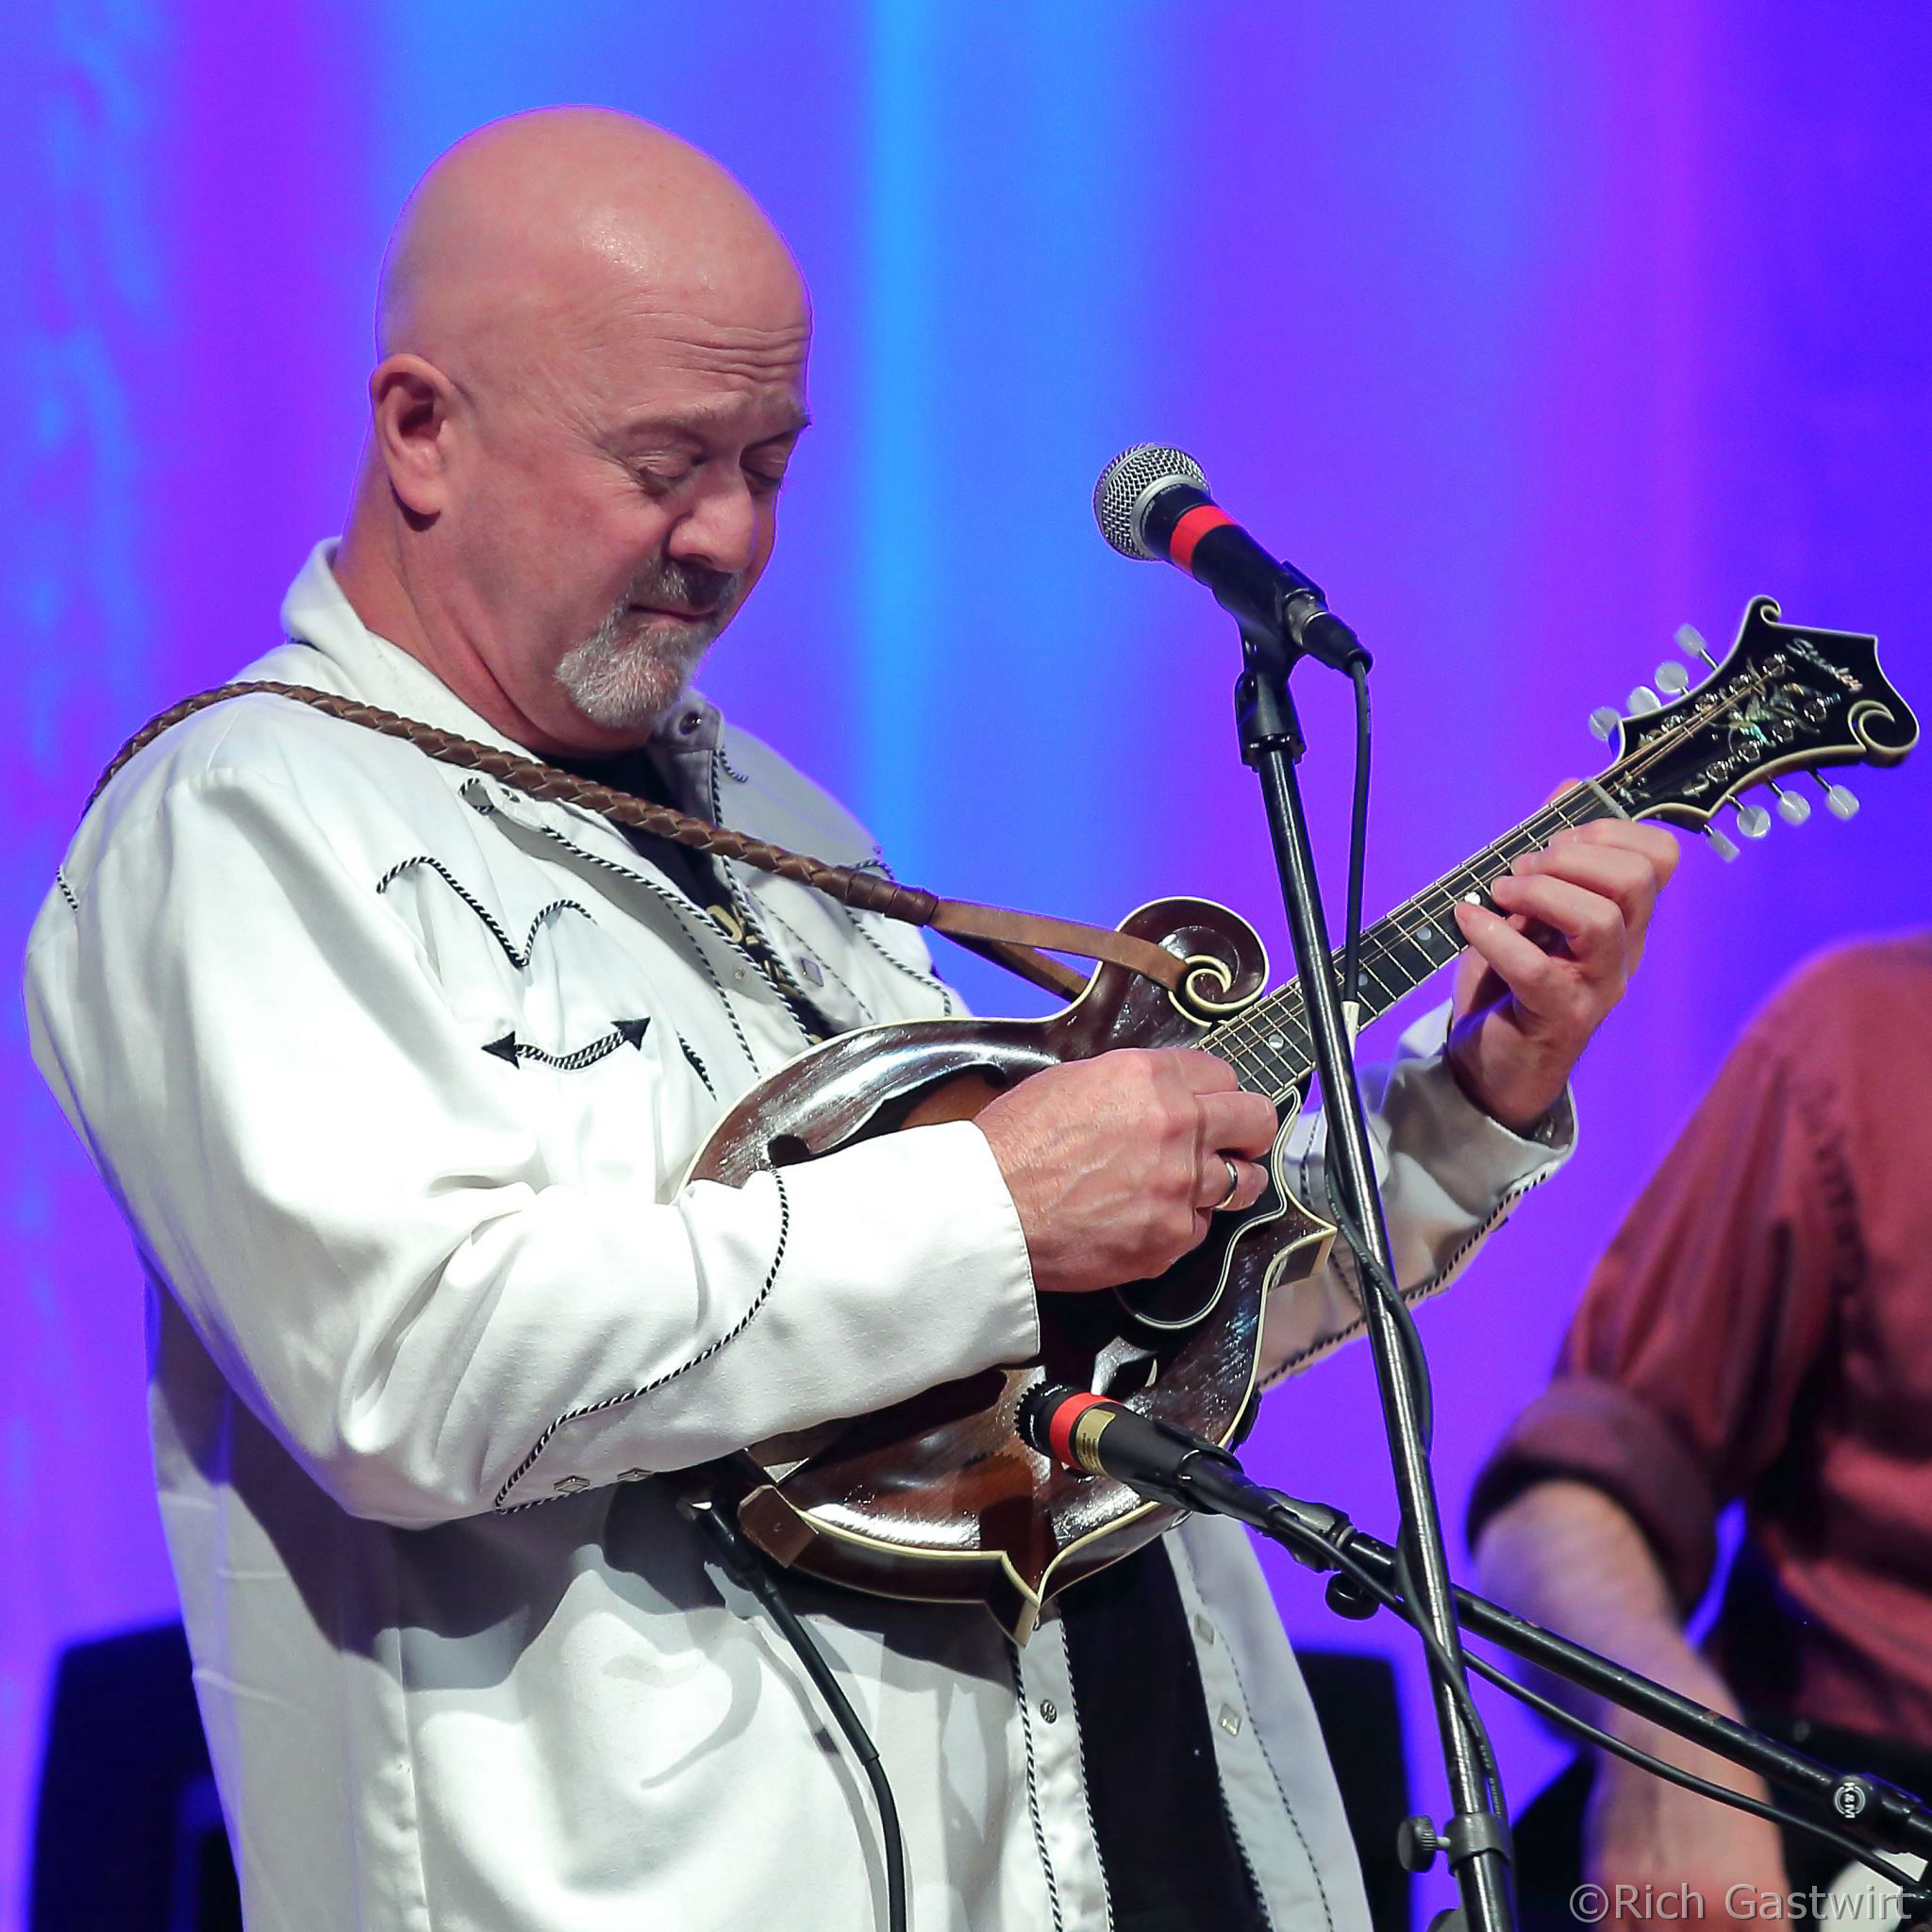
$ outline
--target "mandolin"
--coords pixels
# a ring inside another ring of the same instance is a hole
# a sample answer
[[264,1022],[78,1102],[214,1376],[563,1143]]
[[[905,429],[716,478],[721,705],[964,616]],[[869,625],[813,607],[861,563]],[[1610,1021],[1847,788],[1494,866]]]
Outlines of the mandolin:
[[[1322,1267],[1336,1231],[1294,1198],[1285,1173],[1286,1130],[1304,1103],[1315,1059],[1298,984],[1268,990],[1265,950],[1244,920],[1213,903],[1178,897],[1141,907],[1120,928],[1174,953],[1192,968],[1174,992],[1118,965],[1102,965],[1070,1006],[1041,1020],[941,1018],[873,1025],[822,1042],[760,1084],[721,1119],[687,1175],[730,1185],[886,1132],[974,1116],[999,1091],[1042,1068],[1122,1047],[1194,1046],[1224,1058],[1251,1089],[1273,1096],[1282,1120],[1264,1195],[1246,1212],[1217,1215],[1208,1239],[1161,1276],[1100,1294],[1042,1296],[1038,1357],[941,1386],[877,1412],[756,1446],[706,1472],[750,1538],[779,1563],[876,1595],[984,1605],[1015,1641],[1025,1641],[1053,1594],[1171,1528],[1182,1514],[1106,1478],[1070,1474],[1024,1444],[1013,1425],[1019,1398],[1042,1379],[1088,1388],[1224,1444],[1235,1439],[1257,1391],[1264,1301]],[[1673,699],[1635,691],[1629,715],[1599,711],[1591,722],[1618,754],[1600,776],[1574,786],[1364,932],[1360,952],[1361,1020],[1382,1014],[1456,958],[1462,941],[1451,913],[1561,828],[1606,816],[1649,819],[1705,833],[1727,858],[1737,850],[1714,820],[1729,805],[1743,838],[1762,838],[1771,810],[1739,794],[1762,785],[1790,824],[1809,816],[1809,797],[1779,780],[1840,765],[1899,763],[1918,739],[1916,718],[1878,668],[1875,638],[1786,625],[1771,598],[1751,601],[1731,651],[1718,665],[1688,628],[1678,636],[1710,670],[1695,687],[1674,663],[1657,676]],[[1857,808],[1844,787],[1820,779],[1827,808],[1843,819]]]

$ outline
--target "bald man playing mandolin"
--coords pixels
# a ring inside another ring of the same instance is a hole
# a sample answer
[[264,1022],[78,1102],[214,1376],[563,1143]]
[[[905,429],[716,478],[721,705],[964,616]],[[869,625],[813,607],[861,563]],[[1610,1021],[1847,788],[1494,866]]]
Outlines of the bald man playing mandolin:
[[[661,1476],[1037,1353],[1040,1300],[1158,1275],[1263,1188],[1276,1109],[1206,1053],[1121,1051],[1037,1074],[968,1120],[891,1133],[733,1188],[679,1179],[723,1110],[817,1037],[958,1008],[910,929],[525,791],[285,699],[258,694],[208,708],[141,751],[90,809],[32,937],[26,984],[37,1058],[135,1232],[154,1323],[151,1417],[161,1504],[252,1931],[569,1932],[884,1923],[877,1826],[801,1667],[714,1567]],[[284,604],[285,641],[243,675],[338,693],[847,865],[877,859],[843,809],[692,691],[691,675],[770,558],[780,489],[807,420],[808,297],[790,253],[743,189],[705,155],[628,116],[570,108],[485,127],[436,163],[405,209],[383,270],[370,436],[345,534],[312,555]],[[1242,1534],[1197,1520],[1065,1597],[1023,1648],[977,1609],[863,1598],[788,1575],[783,1583],[884,1757],[903,1822],[916,1927],[1367,1927],[1360,1880],[1305,1693]],[[1372,1082],[1403,1286],[1429,1293],[1570,1143],[1569,1072],[1635,966],[1675,848],[1664,832],[1606,822],[1565,834],[1494,887],[1498,912],[1465,905],[1454,1023]],[[1308,1350],[1343,1332],[1346,1285],[1310,1285]],[[1153,1820],[1123,1798],[1120,1764],[1174,1793]],[[1320,1123],[1298,1127],[1302,1174],[1320,1196]]]

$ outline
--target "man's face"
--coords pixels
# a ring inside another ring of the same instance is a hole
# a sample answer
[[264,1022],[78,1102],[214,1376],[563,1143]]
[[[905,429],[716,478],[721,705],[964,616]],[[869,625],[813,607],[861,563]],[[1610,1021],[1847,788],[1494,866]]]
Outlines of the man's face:
[[807,327],[800,300],[789,314],[781,301],[748,322],[695,314],[608,312],[573,317],[556,353],[520,383],[496,381],[475,403],[464,449],[460,492],[461,580],[475,607],[460,613],[477,652],[542,749],[595,756],[643,741],[758,580],[772,552],[778,491],[805,418]]

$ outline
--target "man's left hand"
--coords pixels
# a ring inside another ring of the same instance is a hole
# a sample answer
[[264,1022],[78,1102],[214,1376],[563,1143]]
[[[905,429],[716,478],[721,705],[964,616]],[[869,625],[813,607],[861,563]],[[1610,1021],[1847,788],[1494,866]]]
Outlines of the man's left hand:
[[1675,868],[1679,849],[1673,835],[1660,827],[1607,818],[1558,832],[1547,846],[1518,860],[1490,890],[1498,911],[1460,902],[1455,907],[1457,922],[1469,946],[1457,965],[1448,1056],[1455,1075],[1470,1098],[1511,1130],[1527,1132],[1555,1107],[1585,1045],[1624,991],[1638,965],[1655,900]]

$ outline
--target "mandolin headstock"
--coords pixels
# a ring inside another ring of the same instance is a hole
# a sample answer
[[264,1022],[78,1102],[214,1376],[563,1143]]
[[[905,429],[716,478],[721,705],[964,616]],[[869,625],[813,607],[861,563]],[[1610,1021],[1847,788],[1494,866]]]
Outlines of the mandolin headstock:
[[[1918,739],[1917,718],[1879,668],[1875,637],[1783,624],[1777,603],[1761,595],[1748,604],[1736,641],[1722,663],[1715,663],[1689,625],[1678,632],[1678,642],[1711,669],[1704,683],[1690,688],[1679,666],[1661,667],[1659,683],[1681,693],[1663,703],[1648,691],[1634,691],[1629,713],[1599,712],[1591,724],[1615,741],[1619,758],[1595,783],[1623,812],[1705,832],[1727,858],[1736,852],[1712,820],[1726,804],[1737,807],[1739,828],[1748,837],[1761,837],[1769,825],[1770,810],[1740,799],[1749,787],[1769,787],[1780,815],[1795,824],[1809,814],[1808,798],[1779,784],[1786,777],[1853,764],[1893,765],[1904,759]],[[1857,808],[1849,791],[1822,778],[1827,804],[1841,818]]]

